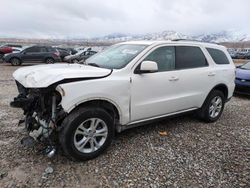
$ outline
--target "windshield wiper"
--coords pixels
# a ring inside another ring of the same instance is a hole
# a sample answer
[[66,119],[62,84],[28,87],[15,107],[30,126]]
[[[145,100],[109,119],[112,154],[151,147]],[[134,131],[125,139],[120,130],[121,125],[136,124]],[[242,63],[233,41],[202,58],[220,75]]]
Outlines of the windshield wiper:
[[94,63],[88,63],[87,65],[98,67],[100,67],[98,64]]

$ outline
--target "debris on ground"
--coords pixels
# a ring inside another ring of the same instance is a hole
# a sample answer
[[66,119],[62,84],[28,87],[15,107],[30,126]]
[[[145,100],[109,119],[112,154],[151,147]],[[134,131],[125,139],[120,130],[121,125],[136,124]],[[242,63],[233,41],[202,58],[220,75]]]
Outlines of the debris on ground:
[[[37,146],[28,148],[20,144],[21,139],[27,135],[23,126],[16,126],[17,122],[23,118],[22,110],[9,107],[9,103],[17,94],[17,90],[12,75],[14,70],[18,68],[7,64],[0,64],[0,166],[0,188],[11,187],[225,187],[229,188],[240,187],[250,187],[250,173],[249,169],[250,165],[250,97],[234,96],[225,106],[224,111],[220,119],[214,123],[204,123],[196,119],[191,115],[187,115],[176,118],[172,118],[124,131],[124,132],[117,134],[111,146],[108,150],[98,157],[92,160],[83,162],[77,162],[71,161],[65,157],[59,147],[57,153],[52,159],[45,156]],[[159,136],[161,132],[164,136]]]

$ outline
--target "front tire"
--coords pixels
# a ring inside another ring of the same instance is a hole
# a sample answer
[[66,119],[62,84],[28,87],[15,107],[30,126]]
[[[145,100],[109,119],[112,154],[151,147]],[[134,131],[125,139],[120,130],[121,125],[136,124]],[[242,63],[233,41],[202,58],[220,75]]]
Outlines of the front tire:
[[62,129],[60,132],[59,137],[60,143],[64,152],[69,159],[81,161],[92,159],[98,156],[111,144],[114,134],[114,123],[113,119],[109,113],[102,108],[94,107],[87,107],[83,108],[79,108],[71,113],[65,119],[62,124]]
[[13,57],[15,58],[11,58],[10,62],[12,66],[17,66],[21,65],[21,60],[17,58]]
[[218,90],[214,90],[212,91],[211,91],[204,103],[200,110],[198,111],[198,115],[200,119],[204,121],[209,123],[217,121],[220,117],[223,111],[225,103],[225,98],[224,93]]

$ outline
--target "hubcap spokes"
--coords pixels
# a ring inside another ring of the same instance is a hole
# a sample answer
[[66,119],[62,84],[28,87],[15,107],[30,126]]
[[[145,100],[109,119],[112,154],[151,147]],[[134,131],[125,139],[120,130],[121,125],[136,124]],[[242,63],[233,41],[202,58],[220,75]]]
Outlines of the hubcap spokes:
[[219,96],[215,96],[217,97],[214,97],[211,101],[209,108],[209,113],[210,117],[215,118],[220,114],[222,107],[222,98]]
[[17,59],[13,59],[13,63],[14,65],[18,65],[18,61],[19,62]]
[[52,64],[54,62],[50,59],[48,60],[47,61],[48,64]]
[[108,133],[108,129],[106,123],[102,120],[98,118],[90,118],[88,119],[79,125],[75,132],[74,137],[74,144],[75,146],[80,152],[85,153],[89,153],[93,152],[97,150],[103,145],[106,140]]

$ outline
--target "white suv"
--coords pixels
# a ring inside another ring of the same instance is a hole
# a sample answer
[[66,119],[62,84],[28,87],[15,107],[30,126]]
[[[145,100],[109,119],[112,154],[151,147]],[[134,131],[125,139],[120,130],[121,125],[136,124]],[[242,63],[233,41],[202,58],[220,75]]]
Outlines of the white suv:
[[39,65],[19,69],[13,73],[20,94],[11,102],[11,106],[23,108],[25,116],[25,124],[31,136],[38,140],[46,141],[53,148],[55,137],[59,136],[59,141],[66,155],[72,159],[83,160],[94,158],[104,151],[110,144],[114,136],[115,131],[119,132],[149,121],[191,111],[195,111],[201,119],[207,122],[215,122],[221,115],[225,102],[231,98],[234,90],[235,67],[225,47],[214,44],[179,40],[181,41],[157,41],[127,42],[114,45],[104,51],[93,56],[87,60],[86,65],[72,64]]

